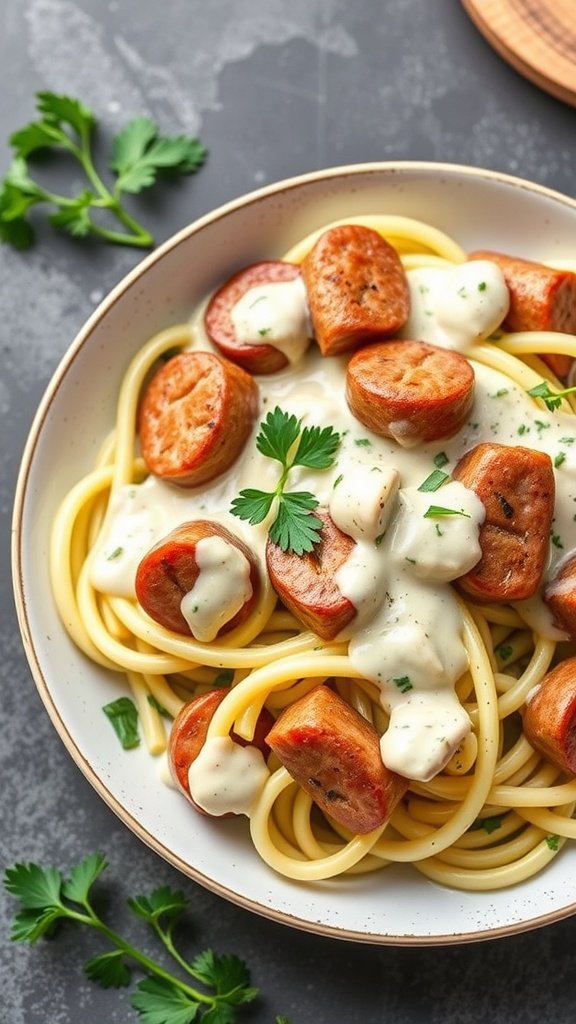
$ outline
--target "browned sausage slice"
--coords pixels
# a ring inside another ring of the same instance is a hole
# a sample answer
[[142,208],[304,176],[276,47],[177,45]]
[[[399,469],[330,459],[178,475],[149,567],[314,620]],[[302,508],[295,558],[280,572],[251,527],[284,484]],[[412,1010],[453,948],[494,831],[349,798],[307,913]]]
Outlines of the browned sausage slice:
[[210,339],[226,357],[253,374],[270,374],[288,366],[288,359],[282,351],[270,344],[246,345],[237,340],[231,313],[233,308],[246,292],[259,285],[295,280],[300,274],[300,268],[294,264],[279,260],[259,262],[246,267],[231,278],[214,294],[209,303],[205,315],[205,328]]
[[267,736],[267,742],[292,776],[323,812],[356,834],[365,834],[385,823],[408,787],[407,780],[386,768],[381,759],[378,735],[374,727],[340,697],[325,686],[319,686],[284,710]]
[[565,631],[571,639],[576,639],[576,555],[572,555],[559,565],[555,576],[546,586],[544,590],[544,600],[550,609],[557,627]]
[[357,419],[376,434],[394,439],[404,447],[451,437],[464,425],[473,403],[475,376],[470,363],[459,353],[419,341],[397,340],[368,346],[353,355],[349,361],[346,377],[346,397],[350,408]]
[[[504,322],[505,329],[511,331],[544,331],[576,333],[576,274],[547,267],[540,263],[496,252],[482,250],[471,253],[469,259],[486,259],[497,264],[502,271],[510,294],[510,307]],[[564,354],[543,354],[542,358],[559,378],[567,377],[574,359]]]
[[138,565],[135,582],[137,599],[147,613],[165,628],[191,636],[190,627],[181,610],[182,598],[193,589],[200,572],[196,557],[197,543],[204,538],[219,537],[238,550],[248,561],[252,594],[235,614],[217,631],[220,635],[242,624],[250,615],[258,599],[260,584],[258,567],[248,547],[236,536],[219,524],[204,520],[196,520],[182,524],[166,536],[147,553]]
[[374,230],[358,225],[344,225],[328,229],[319,239],[302,264],[302,272],[307,291],[311,317],[316,339],[323,356],[336,355],[378,338],[395,334],[407,321],[409,309],[409,291],[405,273],[395,249]]
[[576,658],[571,658],[561,663],[548,673],[526,702],[523,712],[523,729],[529,743],[554,765],[564,771],[576,776]]
[[490,601],[517,601],[531,598],[538,588],[547,559],[554,504],[555,486],[551,459],[547,454],[520,447],[510,447],[493,443],[485,443],[477,446],[465,455],[454,468],[453,477],[477,493],[486,510],[486,518],[480,529],[479,539],[482,555],[476,566],[458,580],[459,587],[476,599]]
[[347,559],[355,544],[353,539],[338,529],[326,509],[316,509],[314,515],[323,522],[319,542],[312,552],[300,555],[284,551],[268,538],[266,550],[267,568],[272,585],[285,606],[312,631],[325,640],[331,640],[356,616],[356,609],[353,603],[342,594],[335,581],[335,574]]
[[214,354],[203,352],[183,352],[169,360],[154,376],[146,390],[142,401],[139,420],[142,454],[151,472],[174,483],[186,486],[197,486],[214,478],[229,468],[240,453],[251,431],[258,409],[258,388],[252,377],[240,368]]
[[[181,790],[201,813],[208,813],[192,799],[189,787],[188,774],[190,766],[197,757],[205,741],[210,723],[216,709],[229,692],[229,688],[224,687],[208,691],[186,703],[175,718],[171,729],[168,750],[168,759],[172,777]],[[263,709],[258,717],[253,738],[250,745],[256,746],[266,757],[269,753],[266,737],[274,721],[268,709]],[[232,733],[233,741],[243,746],[248,745],[246,740]]]

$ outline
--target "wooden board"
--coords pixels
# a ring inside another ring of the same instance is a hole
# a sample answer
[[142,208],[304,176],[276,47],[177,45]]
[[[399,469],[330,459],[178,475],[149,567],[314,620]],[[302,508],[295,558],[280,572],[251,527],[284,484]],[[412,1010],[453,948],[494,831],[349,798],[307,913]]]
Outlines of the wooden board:
[[462,0],[463,5],[479,30],[494,49],[521,74],[546,91],[569,104],[576,106],[576,0]]

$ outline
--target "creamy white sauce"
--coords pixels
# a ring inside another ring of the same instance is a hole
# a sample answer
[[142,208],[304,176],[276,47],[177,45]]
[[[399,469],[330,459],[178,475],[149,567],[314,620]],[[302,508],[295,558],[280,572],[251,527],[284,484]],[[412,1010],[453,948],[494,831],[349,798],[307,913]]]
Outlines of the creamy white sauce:
[[[100,589],[133,596],[136,565],[149,547],[182,521],[198,518],[214,519],[245,540],[263,567],[268,521],[254,528],[229,514],[230,503],[242,488],[275,489],[281,469],[278,463],[261,455],[254,446],[260,420],[276,405],[302,419],[302,425],[333,426],[342,436],[335,466],[323,472],[297,467],[290,476],[289,489],[310,489],[342,529],[357,540],[354,550],[337,574],[338,585],[359,611],[340,639],[349,639],[349,656],[362,674],[379,686],[382,706],[393,717],[382,746],[384,762],[406,776],[421,779],[447,762],[470,726],[454,694],[454,684],[467,668],[459,606],[449,581],[469,569],[479,554],[478,535],[483,510],[476,496],[459,484],[448,482],[432,493],[417,490],[437,466],[449,475],[461,456],[483,440],[547,451],[555,463],[556,501],[549,556],[542,585],[554,576],[556,565],[576,549],[576,439],[573,416],[538,408],[528,395],[505,376],[472,360],[476,378],[474,404],[468,420],[454,438],[408,449],[368,431],[351,415],[344,398],[345,357],[322,358],[314,346],[303,357],[297,368],[258,378],[261,400],[260,416],[240,458],[228,473],[199,489],[179,489],[155,479],[125,489],[115,502],[93,563],[92,582]],[[525,620],[553,639],[560,637],[540,594],[518,607]],[[429,504],[464,510],[465,516],[425,518]],[[211,348],[197,320],[194,329],[196,348]],[[438,323],[429,335],[419,329],[413,336],[439,343]],[[462,325],[469,324],[470,305],[456,292],[452,299],[462,298]],[[427,279],[443,279],[447,272],[426,270]],[[422,303],[412,315],[428,322]],[[495,316],[484,321],[483,332],[491,331]],[[477,261],[481,280],[491,281]],[[412,289],[419,270],[409,273]],[[472,317],[475,338],[479,322]]]
[[253,745],[241,746],[228,737],[217,737],[205,742],[198,755],[190,766],[188,777],[190,792],[195,802],[207,813],[218,816],[228,813],[249,815],[252,806],[258,798],[270,774],[261,751]]
[[224,625],[229,622],[252,596],[253,590],[250,578],[250,563],[241,551],[222,537],[216,535],[200,539],[196,545],[195,558],[199,573],[193,588],[183,596],[180,608],[193,636],[201,642],[211,642]]
[[302,278],[299,276],[290,281],[281,281],[268,283],[256,286],[245,292],[231,310],[231,316],[236,338],[242,344],[249,345],[268,344],[280,350],[292,364],[301,359],[311,340],[312,332],[305,288]]
[[454,692],[442,687],[435,691],[410,696],[392,708],[388,729],[381,738],[380,744],[382,759],[391,770],[403,773],[407,764],[411,766],[412,778],[422,781],[428,781],[444,768],[460,744],[471,731],[470,718],[459,702]]
[[411,306],[409,318],[401,333],[403,337],[430,342],[439,346],[459,350],[465,352],[473,343],[490,336],[500,325],[508,312],[509,304],[509,293],[501,270],[495,263],[485,260],[473,260],[450,269],[420,267],[407,272],[410,294]]

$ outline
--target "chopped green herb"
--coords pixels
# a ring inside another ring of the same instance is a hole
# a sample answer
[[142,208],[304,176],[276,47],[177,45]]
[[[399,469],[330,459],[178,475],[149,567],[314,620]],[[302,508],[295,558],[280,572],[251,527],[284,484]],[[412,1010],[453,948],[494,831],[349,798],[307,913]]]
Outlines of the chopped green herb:
[[409,692],[413,687],[409,676],[405,676],[397,678],[393,678],[392,681],[399,690],[403,693]]
[[530,432],[530,428],[528,427],[524,424],[523,424],[518,427],[517,431],[518,435],[522,436],[526,433]]
[[494,393],[489,396],[489,397],[493,398],[497,398],[502,397],[508,394],[509,393],[509,389],[504,387],[499,389]]
[[563,398],[570,394],[576,392],[576,387],[571,387],[558,391],[552,391],[548,382],[543,380],[539,384],[528,390],[528,394],[533,397],[542,399],[549,410],[553,411],[560,406]]
[[545,837],[546,844],[551,851],[557,851],[559,848],[559,835],[554,834],[550,834]]
[[576,441],[576,436],[568,436],[560,438],[560,442],[561,444],[570,445],[574,444]]
[[433,492],[439,489],[449,477],[450,475],[438,469],[436,469],[426,478],[418,488],[418,491],[423,492]]
[[356,446],[362,447],[366,447],[371,446],[372,442],[367,438],[357,438],[354,442]]
[[495,651],[502,661],[506,661],[509,660],[513,653],[513,646],[504,643],[499,645],[495,649]]
[[435,455],[433,460],[434,464],[438,469],[442,469],[449,461],[448,457],[443,450]]
[[333,489],[334,489],[341,483],[344,478],[344,474],[340,474],[335,480],[333,485]]
[[108,561],[114,560],[120,556],[123,552],[123,547],[119,546],[114,549],[107,557]]
[[435,525],[436,534],[440,537],[444,535],[444,531],[442,531],[438,523],[433,524]]
[[478,291],[483,292],[487,289],[487,283],[483,281],[478,284]]
[[451,516],[462,516],[470,519],[470,514],[466,513],[462,510],[447,508],[441,506],[431,505],[424,514],[424,518],[448,517]]
[[498,830],[502,825],[502,821],[501,817],[495,816],[482,819],[482,827],[488,834],[492,834],[493,832]]
[[384,531],[377,536],[376,535],[375,542],[375,546],[378,547],[380,546],[385,536],[386,532],[387,531]]
[[138,730],[138,714],[136,706],[130,698],[123,696],[101,708],[111,723],[124,750],[131,749],[139,745],[140,741]]
[[269,334],[271,332],[271,328],[269,327],[265,327],[267,328],[262,328],[258,330],[258,334],[261,336],[265,336]]
[[563,543],[559,535],[552,532],[551,535],[551,539],[552,543],[555,547],[559,549],[563,549],[564,547]]
[[566,461],[566,457],[565,453],[561,452],[555,456],[554,461],[554,468],[558,468]]
[[548,422],[543,421],[539,420],[534,420],[535,424],[539,433],[540,433],[544,430],[549,428],[551,424]]
[[217,674],[214,679],[212,685],[217,688],[231,686],[233,682],[235,673],[233,669],[224,669]]
[[159,703],[157,699],[152,694],[148,694],[147,699],[149,704],[163,717],[171,719],[173,717],[167,709]]

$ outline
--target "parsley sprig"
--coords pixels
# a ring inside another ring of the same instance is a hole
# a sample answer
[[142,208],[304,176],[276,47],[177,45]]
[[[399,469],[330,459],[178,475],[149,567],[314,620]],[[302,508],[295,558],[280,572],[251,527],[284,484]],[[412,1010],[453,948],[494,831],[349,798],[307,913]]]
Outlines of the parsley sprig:
[[558,391],[552,391],[548,382],[543,380],[537,385],[528,390],[528,394],[533,397],[542,399],[549,410],[552,411],[560,407],[563,398],[568,395],[576,392],[576,387],[571,387]]
[[128,900],[128,906],[135,915],[146,922],[185,975],[201,984],[201,989],[171,973],[116,932],[101,918],[93,907],[91,891],[95,882],[108,865],[102,853],[93,853],[73,867],[66,879],[57,868],[43,868],[35,863],[17,864],[5,872],[4,887],[19,900],[21,908],[13,920],[12,939],[33,944],[41,937],[52,938],[58,925],[64,921],[93,928],[113,947],[92,957],[85,963],[85,971],[89,979],[105,988],[127,986],[131,980],[131,969],[135,963],[146,975],[139,981],[130,1001],[142,1024],[191,1024],[194,1020],[207,1024],[235,1024],[238,1008],[253,1001],[259,990],[251,986],[248,969],[240,958],[229,954],[220,955],[208,948],[188,962],[176,948],[174,937],[175,928],[187,906],[187,901],[182,892],[163,886],[146,895],[136,896]]
[[335,463],[335,454],[340,443],[340,435],[329,426],[322,428],[316,426],[301,428],[301,422],[295,415],[287,413],[277,406],[260,425],[260,431],[256,439],[256,447],[265,456],[280,462],[282,470],[276,489],[272,493],[250,488],[242,490],[232,502],[230,511],[236,516],[255,525],[261,523],[269,515],[276,501],[276,515],[269,529],[269,537],[285,551],[291,551],[298,555],[311,552],[319,540],[322,522],[313,512],[319,505],[317,498],[309,491],[285,491],[290,471],[297,466],[321,470],[329,468]]
[[[13,133],[9,140],[16,154],[0,188],[0,239],[19,249],[28,249],[36,236],[27,215],[33,207],[47,203],[54,209],[48,218],[55,227],[77,238],[92,235],[111,243],[146,248],[154,245],[154,238],[125,208],[122,198],[124,193],[135,194],[155,184],[159,172],[168,171],[173,174],[186,175],[196,172],[205,160],[207,150],[198,139],[183,135],[160,137],[157,124],[149,117],[137,117],[131,120],[113,140],[108,165],[114,176],[114,183],[109,189],[96,169],[92,152],[92,141],[96,120],[92,111],[77,99],[48,92],[40,92],[36,94],[39,118]],[[30,175],[28,162],[48,151],[61,151],[72,157],[82,168],[88,185],[72,196],[60,194],[42,186]],[[125,231],[107,226],[105,217],[120,224]]]

